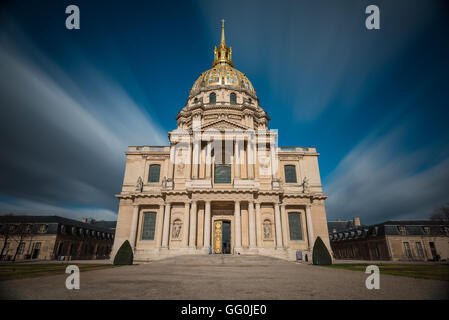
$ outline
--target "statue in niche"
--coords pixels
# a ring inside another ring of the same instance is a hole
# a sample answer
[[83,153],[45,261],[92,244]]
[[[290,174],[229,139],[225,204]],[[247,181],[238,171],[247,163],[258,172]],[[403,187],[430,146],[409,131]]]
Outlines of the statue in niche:
[[267,220],[268,221],[265,221],[263,225],[264,229],[264,239],[271,239],[272,237],[272,231],[271,222]]
[[304,177],[303,182],[303,193],[308,193],[310,192],[309,187],[309,181],[307,177]]
[[175,239],[179,239],[181,232],[182,225],[180,221],[178,220],[176,221],[175,221],[173,225],[172,238]]
[[141,192],[142,192],[143,188],[143,181],[141,177],[142,176],[139,176],[136,184],[136,191]]

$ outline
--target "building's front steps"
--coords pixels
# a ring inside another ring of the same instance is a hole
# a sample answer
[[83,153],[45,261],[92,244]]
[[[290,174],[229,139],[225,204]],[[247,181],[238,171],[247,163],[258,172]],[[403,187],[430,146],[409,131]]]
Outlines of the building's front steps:
[[[206,248],[174,248],[170,249],[158,248],[153,249],[137,249],[134,254],[134,262],[148,262],[177,256],[188,255],[209,255],[209,250]],[[234,251],[238,252],[229,255],[237,256],[238,255],[257,255],[271,257],[289,261],[296,261],[296,250],[289,248],[276,249],[274,248],[242,248]],[[305,262],[305,256],[307,255],[307,262],[311,264],[311,252],[307,251],[303,251],[302,261]],[[223,255],[221,254],[210,254],[213,255]]]

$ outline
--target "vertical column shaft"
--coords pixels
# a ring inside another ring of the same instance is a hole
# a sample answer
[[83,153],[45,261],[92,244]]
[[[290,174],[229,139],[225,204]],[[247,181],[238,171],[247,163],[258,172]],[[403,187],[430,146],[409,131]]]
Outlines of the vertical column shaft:
[[306,207],[306,211],[307,229],[308,239],[309,245],[309,247],[310,251],[313,247],[314,243],[314,238],[312,220],[311,211],[311,207],[312,206],[308,205]]
[[247,165],[248,175],[248,179],[254,179],[254,147],[251,135],[250,136],[248,139],[247,150]]
[[275,220],[276,238],[276,248],[281,248],[283,247],[282,238],[282,231],[280,213],[279,204],[277,203],[275,203]]
[[208,248],[207,249],[210,247],[211,229],[211,203],[210,201],[206,201],[205,203],[205,207],[204,226],[204,239],[203,237],[204,248]]
[[211,141],[209,141],[207,142],[206,151],[206,174],[205,172],[206,179],[210,179],[211,177],[212,160],[211,151]]
[[190,204],[191,203],[187,202],[185,204],[185,209],[183,223],[183,233],[182,246],[184,247],[188,247],[189,235],[189,224],[190,208]]
[[270,142],[270,156],[271,168],[272,178],[276,178],[277,169],[276,154],[274,139],[271,139]]
[[170,228],[170,217],[171,205],[170,203],[166,203],[165,206],[164,219],[163,230],[162,247],[164,248],[168,248],[168,244]]
[[241,169],[240,162],[241,161],[240,156],[240,140],[237,139],[239,138],[236,138],[235,143],[235,156],[234,154],[235,165],[234,174],[235,178],[240,178],[240,173]]
[[235,201],[235,210],[234,214],[235,224],[235,249],[240,249],[242,245],[241,238],[241,218],[240,205],[240,201]]
[[175,149],[175,145],[172,145],[170,148],[170,158],[168,161],[168,174],[167,178],[169,179],[173,179],[174,168],[176,151]]
[[190,214],[190,230],[189,247],[194,248],[196,248],[196,236],[197,216],[197,201],[192,201],[191,209]]
[[285,204],[282,204],[281,207],[281,219],[283,238],[283,243],[284,247],[288,247],[288,234],[287,230],[288,226],[288,217],[286,211]]
[[249,225],[249,247],[251,248],[255,248],[256,246],[256,224],[255,219],[254,204],[251,200],[249,203],[248,201]]
[[256,229],[256,237],[257,247],[259,248],[263,247],[262,239],[262,226],[261,215],[260,204],[261,203],[257,202],[255,204],[256,213],[255,217]]
[[193,146],[193,152],[192,171],[192,179],[198,179],[198,174],[200,155],[200,141],[194,134]]
[[136,240],[137,227],[139,211],[139,205],[134,205],[133,208],[133,212],[132,216],[131,223],[130,231],[129,240],[131,247],[133,250],[134,252]]
[[157,215],[157,221],[156,219],[157,225],[157,233],[156,231],[157,239],[157,247],[160,248],[161,248],[162,244],[163,233],[164,215],[164,211],[165,207],[164,205],[160,205],[159,207],[159,211]]

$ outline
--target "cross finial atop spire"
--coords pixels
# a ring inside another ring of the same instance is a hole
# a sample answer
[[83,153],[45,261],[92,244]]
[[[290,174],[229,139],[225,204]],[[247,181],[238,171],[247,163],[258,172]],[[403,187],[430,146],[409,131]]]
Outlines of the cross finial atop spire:
[[225,43],[225,38],[224,25],[225,21],[224,19],[220,20],[222,21],[222,28],[221,39],[221,43]]

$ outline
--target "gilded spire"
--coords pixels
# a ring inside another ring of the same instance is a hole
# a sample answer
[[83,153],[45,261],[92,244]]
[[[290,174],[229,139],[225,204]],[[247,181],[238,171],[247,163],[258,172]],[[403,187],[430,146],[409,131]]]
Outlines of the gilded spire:
[[222,18],[221,35],[221,41],[218,48],[215,45],[214,52],[214,61],[212,66],[223,63],[230,64],[228,65],[233,66],[232,57],[231,59],[232,53],[232,48],[228,48],[225,42],[225,38],[224,25],[225,20],[223,19]]
[[224,44],[225,46],[225,37],[224,24],[225,20],[224,19],[220,20],[222,21],[222,25],[221,29],[222,27],[221,38],[221,44]]

